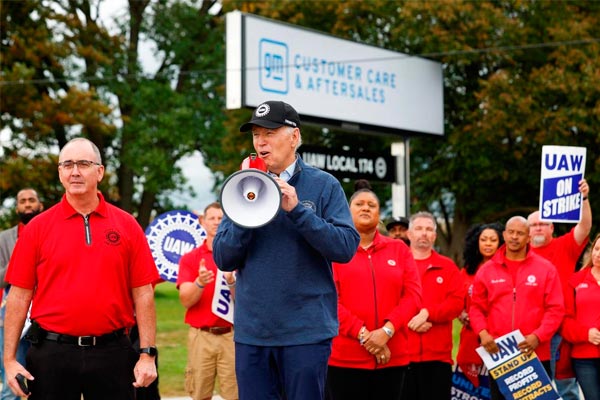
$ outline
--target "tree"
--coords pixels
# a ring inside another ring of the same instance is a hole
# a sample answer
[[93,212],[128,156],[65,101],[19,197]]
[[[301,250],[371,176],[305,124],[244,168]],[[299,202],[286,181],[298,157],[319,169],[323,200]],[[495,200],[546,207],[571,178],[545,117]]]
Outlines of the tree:
[[68,41],[56,42],[46,22],[57,17],[52,10],[43,8],[35,1],[2,2],[0,38],[2,45],[2,72],[0,94],[2,130],[11,132],[11,141],[3,142],[1,167],[3,176],[0,185],[2,199],[15,196],[24,185],[36,188],[47,205],[56,202],[60,195],[60,185],[57,178],[56,153],[53,148],[66,142],[66,137],[86,129],[109,137],[115,129],[104,120],[111,110],[99,98],[96,92],[70,85],[65,74],[65,60],[70,51]]
[[[14,172],[2,184],[3,196],[18,186],[12,176],[38,177],[40,168],[19,172],[28,162],[22,162],[22,156],[52,165],[45,170],[55,170],[55,148],[74,134],[88,134],[103,150],[112,177],[105,190],[112,201],[137,215],[143,226],[152,213],[169,207],[168,191],[185,186],[175,160],[198,149],[219,181],[239,168],[239,162],[253,150],[249,136],[238,132],[239,125],[250,117],[250,110],[223,111],[224,59],[223,14],[236,9],[326,32],[339,37],[441,62],[444,70],[445,137],[419,136],[411,137],[411,211],[431,209],[441,222],[439,246],[458,261],[466,229],[473,223],[501,220],[516,214],[525,215],[537,206],[541,149],[544,144],[584,146],[589,150],[586,176],[592,188],[590,199],[595,210],[600,203],[593,194],[600,179],[600,165],[594,154],[600,142],[600,76],[600,3],[580,1],[529,2],[504,0],[491,2],[451,1],[422,2],[377,0],[355,1],[223,1],[221,10],[217,1],[131,0],[117,32],[110,34],[94,12],[100,2],[60,1],[9,3],[2,10],[2,122],[12,133],[10,145],[3,149],[2,169]],[[307,126],[302,128],[305,143],[337,147],[344,145],[371,152],[385,148],[398,138],[354,135],[338,130]],[[153,42],[161,64],[156,73],[144,73],[139,63],[141,37]],[[389,195],[389,187],[376,187],[382,200]],[[353,183],[344,184],[349,194]]]
[[[225,6],[305,26],[353,40],[439,61],[444,68],[445,138],[415,137],[411,139],[411,205],[413,211],[428,209],[434,212],[442,222],[438,238],[443,251],[459,260],[466,230],[473,223],[501,220],[516,214],[526,215],[537,207],[541,150],[543,144],[586,146],[589,159],[586,176],[589,182],[600,182],[600,168],[592,152],[598,147],[600,99],[598,74],[600,26],[599,4],[591,2],[537,2],[503,1],[489,2],[445,1],[427,2],[374,0],[358,2],[226,2]],[[327,139],[333,143],[357,143],[350,135],[335,134]]]
[[[30,186],[44,187],[49,176],[39,176],[34,164],[22,163],[22,158],[44,160],[46,168],[55,169],[57,149],[74,136],[83,134],[96,143],[101,151],[109,176],[102,189],[110,201],[135,214],[142,226],[148,225],[152,212],[172,208],[167,192],[185,187],[182,174],[175,162],[199,149],[206,157],[218,157],[221,152],[218,142],[223,131],[222,94],[224,78],[222,65],[224,58],[221,21],[211,10],[217,1],[170,1],[130,0],[126,12],[114,21],[119,24],[115,33],[110,33],[97,13],[102,1],[62,0],[43,2],[29,0],[21,2],[7,2],[2,8],[2,91],[2,121],[11,133],[11,141],[2,147],[7,160],[2,162],[3,171],[24,168]],[[155,73],[145,73],[140,64],[140,38],[146,38],[154,43],[161,65]],[[21,183],[8,177],[3,183],[2,197],[14,195]]]

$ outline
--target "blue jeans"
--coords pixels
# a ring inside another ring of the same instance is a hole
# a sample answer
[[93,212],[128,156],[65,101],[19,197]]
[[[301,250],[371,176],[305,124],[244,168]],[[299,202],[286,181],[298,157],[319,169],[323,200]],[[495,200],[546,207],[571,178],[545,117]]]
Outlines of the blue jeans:
[[572,360],[576,376],[576,377],[581,387],[585,400],[600,400],[600,358],[586,359],[574,359]]
[[[549,377],[555,382],[557,391],[563,400],[579,400],[579,387],[576,378],[559,379],[555,379],[555,373],[556,369],[555,367],[558,348],[562,339],[559,333],[556,333],[551,340],[551,365],[552,375]],[[587,396],[584,400],[588,400]]]

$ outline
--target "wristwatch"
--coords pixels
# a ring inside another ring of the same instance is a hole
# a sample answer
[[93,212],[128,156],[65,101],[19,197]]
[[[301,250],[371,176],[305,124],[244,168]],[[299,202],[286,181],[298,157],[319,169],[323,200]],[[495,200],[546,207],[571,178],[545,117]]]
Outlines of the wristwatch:
[[393,331],[389,328],[385,326],[383,326],[382,329],[386,334],[389,338],[392,338],[393,334]]
[[157,356],[158,352],[157,348],[154,346],[149,346],[151,347],[140,348],[139,353],[142,354],[147,354],[153,357]]

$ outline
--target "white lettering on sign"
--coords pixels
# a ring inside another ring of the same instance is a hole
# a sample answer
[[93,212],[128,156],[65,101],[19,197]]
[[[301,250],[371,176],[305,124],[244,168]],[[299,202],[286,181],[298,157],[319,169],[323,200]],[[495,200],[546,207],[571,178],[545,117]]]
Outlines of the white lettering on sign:
[[553,215],[560,214],[575,210],[581,207],[581,197],[579,193],[568,195],[569,196],[544,201],[543,206],[543,215]]
[[572,178],[568,178],[566,179],[560,180],[557,182],[556,193],[558,196],[562,196],[567,195],[572,193]]
[[335,172],[345,172],[357,174],[361,174],[375,176],[380,179],[385,179],[388,172],[388,163],[384,157],[361,157],[354,155],[335,155],[318,153],[307,151],[302,153],[303,160],[310,165],[323,170]]
[[165,242],[163,248],[165,250],[176,254],[183,255],[195,248],[195,244],[184,241],[170,237],[166,237]]
[[328,155],[327,158],[327,169],[334,171],[341,171],[358,172],[358,168],[356,166],[355,158],[353,157],[338,156],[336,155],[332,156]]
[[324,154],[312,153],[305,152],[302,157],[308,164],[320,169],[325,169],[326,156]]

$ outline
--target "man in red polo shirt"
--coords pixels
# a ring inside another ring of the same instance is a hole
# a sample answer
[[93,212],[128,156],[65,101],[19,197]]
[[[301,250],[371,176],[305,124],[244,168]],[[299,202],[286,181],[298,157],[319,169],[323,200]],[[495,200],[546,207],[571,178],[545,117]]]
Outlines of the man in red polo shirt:
[[[26,395],[15,378],[19,373],[28,380],[30,399],[63,400],[79,400],[82,394],[88,400],[134,400],[134,388],[148,386],[157,376],[154,358],[156,354],[155,341],[156,321],[152,283],[159,278],[144,232],[131,215],[107,203],[97,187],[105,174],[99,150],[92,142],[84,138],[76,138],[67,143],[59,153],[58,174],[65,191],[62,201],[37,217],[27,225],[17,243],[5,278],[12,286],[6,309],[4,362],[10,388],[19,396]],[[18,342],[30,303],[32,324],[27,336],[32,341],[26,370],[15,358]],[[136,322],[139,327],[141,354],[135,352],[126,333]]]
[[[215,288],[215,278],[217,274],[217,268],[213,259],[212,250],[213,240],[223,216],[221,205],[216,202],[208,205],[200,219],[201,224],[206,232],[206,238],[202,245],[181,257],[179,264],[177,283],[180,293],[180,301],[186,309],[185,321],[190,327],[188,335],[188,357],[185,380],[187,393],[195,400],[211,400],[215,384],[215,377],[218,376],[221,397],[226,400],[234,400],[238,398],[238,392],[235,371],[235,355],[232,324],[212,312],[212,305]],[[232,273],[228,271],[225,275],[228,287],[233,288],[235,281]]]

